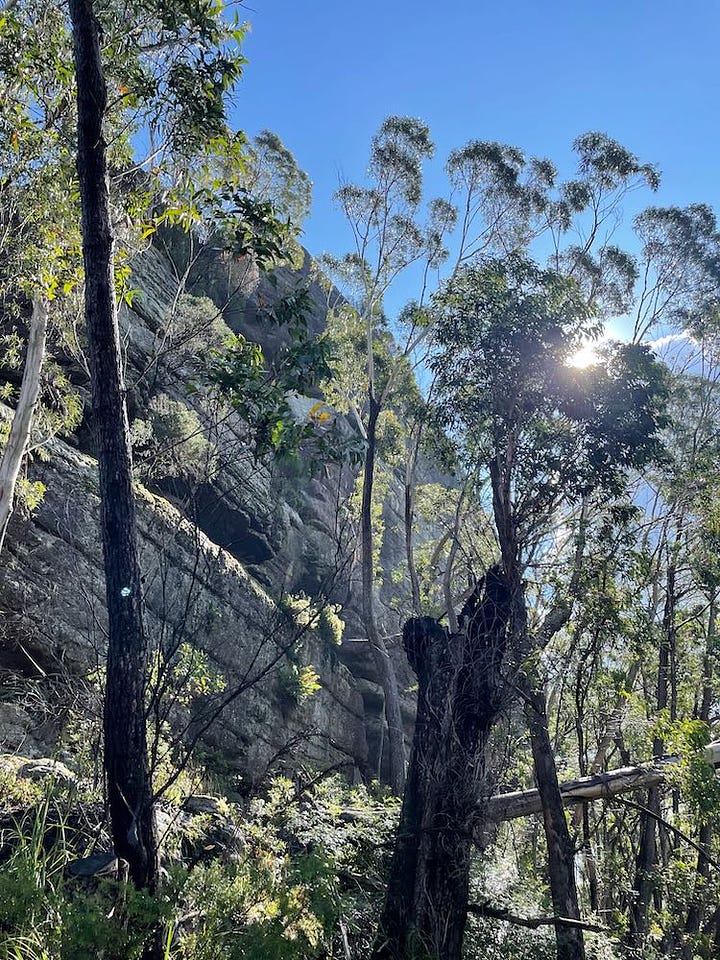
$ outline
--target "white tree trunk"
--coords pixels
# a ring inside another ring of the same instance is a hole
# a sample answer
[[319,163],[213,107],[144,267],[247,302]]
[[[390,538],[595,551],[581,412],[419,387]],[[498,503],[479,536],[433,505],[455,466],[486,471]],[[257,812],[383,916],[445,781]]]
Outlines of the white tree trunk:
[[[560,783],[560,790],[564,805],[602,799],[662,784],[679,761],[679,757],[671,756],[633,767],[626,767],[605,773]],[[496,823],[543,812],[540,797],[537,789],[533,789],[494,796],[485,801],[479,810],[485,822]],[[720,766],[720,740],[709,744],[704,750],[705,759],[714,766]]]
[[17,482],[30,436],[33,415],[39,391],[41,371],[45,353],[48,312],[46,301],[39,294],[34,296],[25,364],[18,403],[13,418],[7,442],[0,458],[0,553],[2,549],[9,519],[13,509]]

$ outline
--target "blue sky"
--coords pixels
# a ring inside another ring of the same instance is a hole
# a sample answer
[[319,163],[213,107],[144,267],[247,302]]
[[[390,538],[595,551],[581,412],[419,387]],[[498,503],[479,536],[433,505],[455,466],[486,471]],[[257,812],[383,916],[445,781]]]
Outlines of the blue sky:
[[620,140],[643,160],[658,163],[664,177],[659,194],[637,197],[638,205],[707,202],[720,209],[718,161],[720,154],[720,71],[717,66],[720,35],[720,4],[713,0],[575,0],[509,0],[502,2],[379,0],[351,3],[314,0],[301,4],[287,0],[249,0],[240,9],[252,28],[244,49],[249,61],[237,95],[233,121],[251,135],[266,127],[278,133],[314,182],[313,214],[305,226],[304,244],[314,253],[346,251],[351,240],[331,199],[340,175],[351,181],[363,178],[370,138],[384,117],[393,113],[417,116],[429,123],[438,155],[427,176],[428,194],[444,194],[443,161],[449,150],[471,139],[494,139],[518,145],[528,153],[551,157],[565,174],[572,173],[571,141],[581,132],[597,128]]

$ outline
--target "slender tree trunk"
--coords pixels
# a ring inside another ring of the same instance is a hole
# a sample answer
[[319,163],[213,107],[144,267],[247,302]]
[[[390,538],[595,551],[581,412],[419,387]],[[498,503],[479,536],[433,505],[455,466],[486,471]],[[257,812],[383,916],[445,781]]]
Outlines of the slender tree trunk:
[[582,804],[582,820],[584,873],[587,879],[590,910],[597,915],[600,906],[599,897],[599,886],[596,860],[593,843],[594,829],[591,829],[590,810],[588,804]]
[[635,878],[633,899],[629,915],[629,923],[626,944],[632,949],[641,949],[646,939],[651,905],[655,884],[654,872],[658,861],[656,828],[657,820],[651,814],[660,815],[660,795],[657,787],[652,787],[648,792],[645,805],[649,813],[641,813],[640,830],[640,838],[635,867]]
[[608,752],[616,737],[622,719],[628,708],[628,694],[633,692],[640,669],[640,660],[634,660],[629,669],[622,693],[617,697],[613,708],[605,724],[605,730],[596,749],[592,760],[586,773],[591,776],[599,772],[605,763]]
[[[697,877],[709,885],[714,872],[708,857],[711,848],[713,836],[713,830],[710,823],[703,823],[700,828],[698,836],[698,845],[702,850],[698,853],[696,869]],[[684,927],[684,931],[687,936],[697,935],[701,930],[703,918],[707,906],[701,891],[696,888],[693,899],[688,910]],[[693,958],[693,951],[690,945],[686,944],[682,954],[690,960]]]
[[20,391],[7,442],[0,458],[0,554],[3,546],[9,520],[14,507],[15,492],[23,458],[29,442],[34,411],[39,392],[41,372],[45,354],[48,315],[47,304],[42,295],[36,294],[33,298],[32,309],[25,363]]
[[372,509],[375,469],[377,432],[377,422],[380,412],[380,406],[370,391],[361,508],[361,550],[363,618],[376,668],[381,679],[385,701],[385,713],[388,727],[389,773],[390,787],[397,796],[402,793],[405,777],[405,760],[404,733],[396,672],[385,643],[378,629],[375,612],[374,543],[372,523]]
[[405,472],[404,497],[404,525],[406,557],[411,588],[412,602],[413,615],[420,616],[422,609],[420,591],[420,585],[416,567],[413,546],[413,534],[415,510],[415,490],[416,486],[415,477],[420,438],[419,432],[417,436],[411,438],[411,446],[406,452],[407,456]]
[[[535,687],[528,678],[522,678],[520,684],[525,700],[525,713],[530,735],[538,793],[542,804],[543,825],[547,844],[549,879],[554,916],[580,921],[580,914],[574,868],[575,850],[565,814],[548,727],[544,689]],[[556,924],[555,929],[558,960],[583,960],[585,955],[583,933],[582,929]]]
[[[521,671],[517,682],[525,701],[525,713],[529,731],[548,854],[549,879],[555,916],[579,921],[580,915],[574,869],[574,847],[565,816],[548,727],[544,689],[528,673]],[[526,603],[520,568],[518,540],[511,495],[511,467],[515,453],[514,442],[509,442],[506,450],[495,457],[489,465],[493,496],[493,509],[504,566],[507,571],[512,605],[511,628],[513,654],[521,662],[529,656],[534,646],[528,628]],[[555,924],[558,960],[584,960],[585,953],[582,929]],[[572,605],[566,604],[554,632],[567,620]]]
[[111,224],[106,145],[103,134],[103,116],[108,101],[100,50],[99,27],[91,0],[70,0],[78,106],[78,168],[82,214],[83,251],[85,271],[85,302],[93,412],[97,436],[101,502],[101,523],[109,626],[104,723],[104,758],[114,852],[129,863],[130,876],[136,885],[155,888],[158,878],[157,844],[147,747],[144,697],[147,671],[147,649],[142,613],[140,572],[137,551],[131,456],[114,285],[114,240]]
[[507,582],[497,567],[489,572],[471,618],[462,618],[465,628],[461,633],[451,634],[431,618],[411,619],[404,627],[403,638],[408,658],[419,679],[418,708],[411,757],[385,903],[371,960],[460,960],[467,912],[473,822],[477,814],[477,798],[483,787],[486,740],[500,711],[503,691],[499,673],[505,647],[509,608]]
[[[703,687],[698,718],[709,725],[710,712],[713,696],[713,682],[714,678],[713,651],[716,629],[716,599],[713,594],[710,598],[705,656],[703,662]],[[711,877],[713,870],[708,856],[711,850],[714,830],[710,821],[706,821],[699,827],[698,845],[701,849],[698,854],[696,871],[698,878],[708,882]],[[687,936],[694,936],[700,932],[707,904],[702,888],[706,884],[697,884],[686,918],[684,931]],[[688,960],[692,960],[692,948],[687,944],[684,948],[684,955]]]
[[[660,794],[657,787],[652,787],[648,792],[646,807],[649,812],[641,815],[640,840],[636,865],[633,901],[631,905],[626,943],[630,948],[641,949],[646,939],[650,920],[650,908],[657,886],[656,874],[658,863],[657,820],[660,815]],[[666,570],[666,591],[662,635],[659,652],[657,691],[657,714],[668,707],[671,684],[672,654],[675,641],[675,568],[671,562]],[[655,737],[653,744],[653,754],[656,758],[664,753],[665,746],[662,738]]]

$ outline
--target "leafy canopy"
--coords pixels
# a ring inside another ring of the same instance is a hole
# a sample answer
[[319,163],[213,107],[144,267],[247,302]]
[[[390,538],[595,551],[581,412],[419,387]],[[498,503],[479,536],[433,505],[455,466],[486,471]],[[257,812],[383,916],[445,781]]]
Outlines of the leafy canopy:
[[491,259],[461,270],[434,299],[436,319],[434,367],[441,411],[467,457],[486,466],[495,457],[508,465],[519,518],[526,519],[597,489],[619,490],[627,473],[662,455],[660,432],[667,422],[665,411],[667,388],[665,371],[647,348],[636,344],[608,344],[596,365],[582,370],[568,365],[568,360],[586,338],[599,334],[598,321],[577,283],[551,270],[543,269],[522,255]]

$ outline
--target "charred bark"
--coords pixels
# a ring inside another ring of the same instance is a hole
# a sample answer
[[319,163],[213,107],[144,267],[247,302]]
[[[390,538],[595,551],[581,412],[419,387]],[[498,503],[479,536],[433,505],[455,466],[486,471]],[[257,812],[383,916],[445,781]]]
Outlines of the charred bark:
[[500,676],[510,609],[508,584],[500,567],[493,567],[460,616],[461,631],[453,635],[431,618],[414,618],[406,623],[403,633],[404,646],[419,683],[417,718],[407,780],[385,902],[372,960],[414,960],[421,957],[436,960],[460,960],[466,918],[473,827],[483,781],[486,739],[503,705],[503,688]]
[[106,145],[103,134],[103,118],[108,99],[100,48],[100,31],[91,0],[70,0],[78,106],[78,168],[82,216],[83,253],[85,270],[85,302],[93,415],[97,437],[101,502],[101,524],[109,626],[104,721],[104,758],[113,844],[116,855],[128,862],[130,875],[135,885],[154,888],[158,878],[158,857],[150,771],[148,762],[144,699],[147,668],[147,649],[142,613],[140,569],[137,554],[131,456],[114,285],[114,238],[111,224]]

